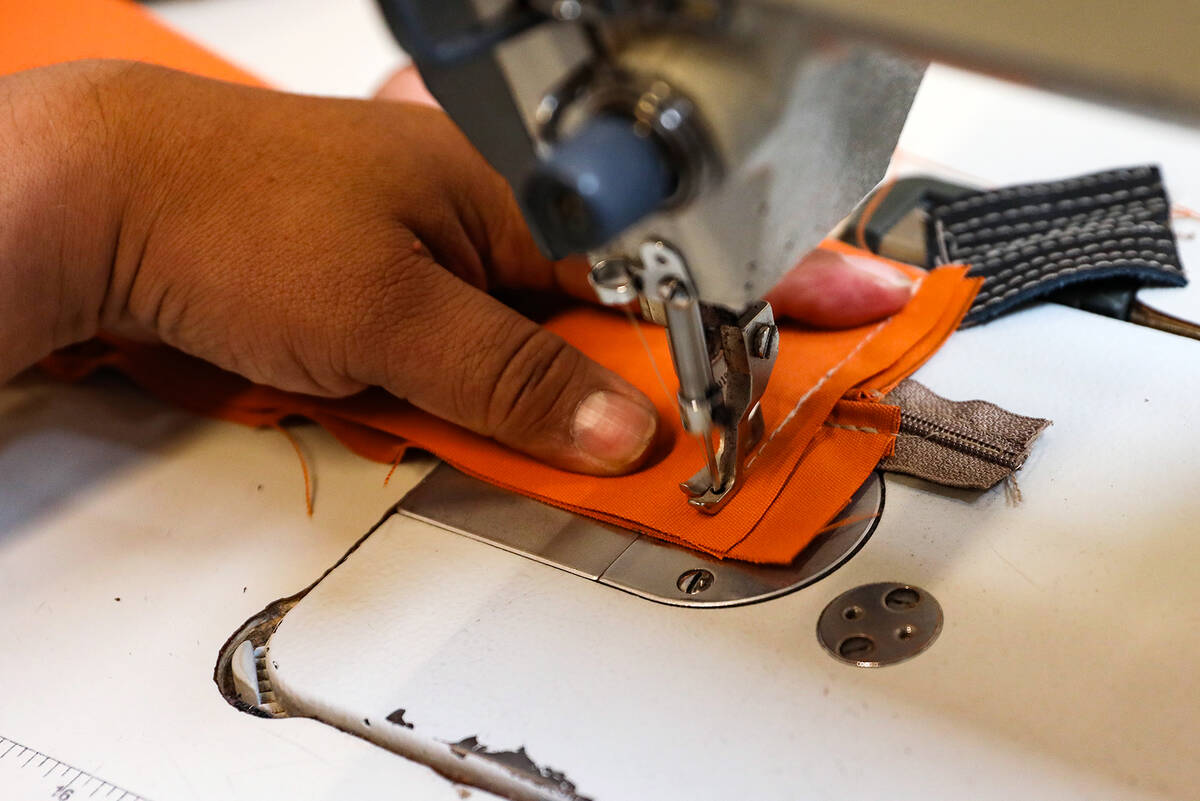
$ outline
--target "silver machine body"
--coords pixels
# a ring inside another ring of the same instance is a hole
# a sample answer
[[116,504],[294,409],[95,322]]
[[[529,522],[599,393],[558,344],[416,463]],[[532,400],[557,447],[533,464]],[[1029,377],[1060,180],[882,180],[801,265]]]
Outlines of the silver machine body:
[[533,233],[549,256],[586,253],[593,267],[592,282],[602,303],[638,306],[646,318],[667,326],[683,426],[700,440],[705,457],[699,472],[680,483],[688,502],[708,513],[718,512],[745,479],[745,457],[764,430],[759,404],[777,354],[778,332],[764,296],[857,205],[883,175],[923,74],[925,58],[934,57],[1155,109],[1194,116],[1200,107],[1195,50],[1185,33],[1196,13],[1187,0],[1160,0],[1142,4],[1046,3],[1037,0],[967,3],[933,0],[901,5],[878,0],[379,0],[389,25],[416,62],[434,96],[514,189]]
[[707,513],[718,512],[744,480],[745,458],[764,431],[759,402],[776,358],[778,338],[770,306],[762,299],[788,270],[819,242],[882,177],[923,73],[922,62],[826,36],[786,8],[763,3],[486,3],[452,2],[383,4],[438,100],[511,184],[543,249],[555,258],[586,251],[593,268],[592,281],[602,302],[618,305],[636,304],[647,318],[666,325],[679,387],[678,406],[685,429],[699,438],[706,461],[692,478],[680,477],[687,501]]

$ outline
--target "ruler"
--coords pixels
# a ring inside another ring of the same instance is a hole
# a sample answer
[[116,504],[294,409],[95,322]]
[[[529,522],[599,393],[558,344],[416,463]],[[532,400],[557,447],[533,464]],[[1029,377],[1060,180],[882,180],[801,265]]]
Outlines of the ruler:
[[88,799],[96,801],[149,801],[148,799],[12,739],[0,736],[0,797],[5,801],[81,801]]

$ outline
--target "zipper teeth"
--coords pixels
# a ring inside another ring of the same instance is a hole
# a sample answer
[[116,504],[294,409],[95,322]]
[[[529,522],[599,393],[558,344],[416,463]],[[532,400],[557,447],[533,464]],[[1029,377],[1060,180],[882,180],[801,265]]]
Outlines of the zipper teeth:
[[1021,454],[1002,444],[986,441],[944,423],[904,410],[901,415],[900,433],[917,435],[953,450],[1013,469],[1019,467]]

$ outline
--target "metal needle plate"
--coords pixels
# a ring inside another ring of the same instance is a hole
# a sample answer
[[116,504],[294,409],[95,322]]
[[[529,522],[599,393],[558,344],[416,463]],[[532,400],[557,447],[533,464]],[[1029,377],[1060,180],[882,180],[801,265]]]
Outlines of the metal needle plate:
[[884,504],[883,482],[878,473],[871,476],[838,517],[849,522],[819,534],[790,566],[757,565],[723,560],[568,512],[493,486],[442,464],[437,467],[399,503],[397,512],[653,601],[680,606],[723,607],[757,602],[782,595],[808,585],[831,573],[853,555],[873,532]]
[[925,590],[910,585],[892,582],[883,582],[859,586],[840,595],[828,604],[818,620],[817,635],[823,647],[838,660],[860,667],[879,667],[904,661],[928,648],[940,633],[943,622],[942,610],[936,599]]

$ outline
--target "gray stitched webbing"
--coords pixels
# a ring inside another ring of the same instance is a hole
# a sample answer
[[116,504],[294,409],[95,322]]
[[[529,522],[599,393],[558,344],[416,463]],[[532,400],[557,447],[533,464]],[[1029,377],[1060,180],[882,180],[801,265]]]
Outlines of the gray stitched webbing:
[[1170,206],[1158,167],[1144,166],[1102,172],[1066,180],[1016,186],[969,194],[930,210],[931,253],[941,253],[950,262],[971,264],[971,275],[984,277],[984,284],[963,322],[963,327],[983,323],[1019,305],[1050,294],[1071,284],[1112,279],[1130,279],[1141,285],[1180,286],[1187,284],[1170,225]]

